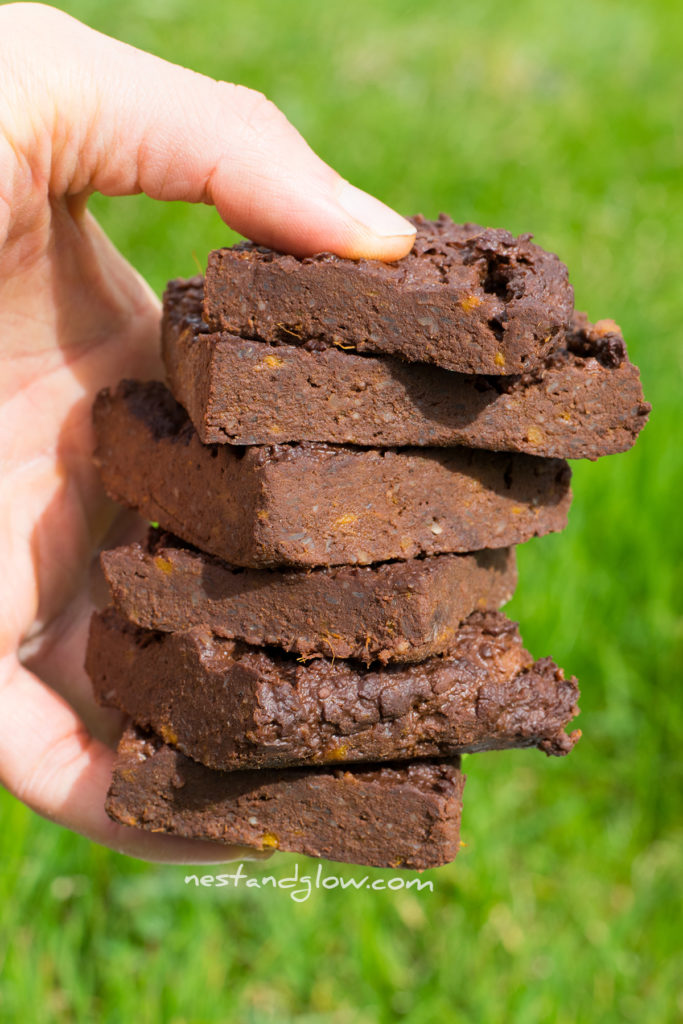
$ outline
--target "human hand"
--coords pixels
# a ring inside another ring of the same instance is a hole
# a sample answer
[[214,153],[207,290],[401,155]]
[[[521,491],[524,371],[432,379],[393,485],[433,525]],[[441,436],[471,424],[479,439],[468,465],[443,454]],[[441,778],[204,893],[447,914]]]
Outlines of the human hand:
[[300,255],[326,250],[348,257],[400,258],[412,247],[412,225],[373,198],[346,183],[311,151],[285,117],[261,95],[240,86],[216,82],[96,33],[56,9],[36,4],[11,4],[0,8],[0,355],[0,432],[3,470],[0,482],[0,781],[37,812],[112,848],[146,859],[217,862],[255,852],[146,833],[114,824],[103,810],[121,719],[118,713],[95,707],[83,662],[91,604],[89,589],[94,554],[103,541],[126,538],[138,520],[106,500],[92,463],[91,403],[98,389],[125,376],[152,377],[161,374],[158,351],[159,302],[148,286],[114,248],[85,207],[94,190],[112,196],[144,192],[155,199],[213,203],[227,224],[257,242]]

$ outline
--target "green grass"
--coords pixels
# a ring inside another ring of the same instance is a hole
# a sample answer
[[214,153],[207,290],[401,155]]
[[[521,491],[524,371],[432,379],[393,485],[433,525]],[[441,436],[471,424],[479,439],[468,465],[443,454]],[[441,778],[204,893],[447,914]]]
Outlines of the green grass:
[[[680,295],[683,188],[680,101],[683,91],[683,28],[677,3],[519,0],[516,4],[337,0],[289,2],[150,0],[144,5],[76,0],[62,6],[95,27],[201,71],[262,89],[284,109],[318,151],[347,177],[408,213],[447,211],[456,217],[533,233],[569,264],[579,307],[621,323],[655,413],[634,452],[593,464],[575,465],[575,499],[568,531],[520,549],[520,587],[510,607],[535,655],[551,654],[582,681],[582,741],[569,759],[550,762],[534,751],[468,756],[463,849],[455,864],[423,876],[434,880],[434,892],[317,892],[300,904],[281,891],[186,888],[183,868],[151,866],[117,856],[35,817],[3,793],[0,886],[4,928],[0,944],[2,1021],[219,1022],[334,1024],[459,1021],[523,1024],[621,1021],[660,1024],[681,1018],[680,889],[682,862],[680,677],[683,660],[680,503],[681,454],[676,415],[681,393]],[[137,199],[95,200],[92,207],[115,241],[159,290],[169,277],[193,273],[208,251],[233,237],[211,210]],[[282,855],[266,865],[246,865],[252,875],[315,870],[315,862]],[[325,865],[326,872],[361,877],[364,870]]]

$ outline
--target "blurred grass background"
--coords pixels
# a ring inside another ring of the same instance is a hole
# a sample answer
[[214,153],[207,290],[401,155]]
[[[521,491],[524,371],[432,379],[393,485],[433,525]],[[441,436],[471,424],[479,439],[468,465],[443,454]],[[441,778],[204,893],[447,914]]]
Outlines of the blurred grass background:
[[[58,6],[96,28],[199,71],[261,89],[280,105],[319,153],[348,178],[406,213],[421,212],[529,232],[568,262],[579,308],[620,322],[655,411],[635,451],[593,464],[575,464],[575,501],[567,532],[520,548],[520,588],[509,608],[535,656],[550,655],[581,679],[583,740],[569,759],[547,762],[537,751],[468,756],[462,851],[455,864],[430,873],[435,892],[320,892],[298,905],[283,891],[187,889],[184,868],[147,865],[108,852],[39,819],[2,793],[0,892],[2,910],[0,1014],[1,1021],[216,1022],[335,1024],[458,1021],[522,1024],[606,1021],[665,1022],[683,1019],[681,936],[681,664],[681,442],[676,415],[681,397],[681,311],[683,20],[674,0],[578,0],[570,4],[380,0],[291,0],[149,0],[145,3],[76,0]],[[212,210],[140,199],[96,199],[91,206],[116,243],[160,291],[168,277],[193,274],[209,250],[234,239]],[[246,871],[285,877],[298,858],[282,855]],[[364,870],[325,864],[326,872],[362,877]],[[315,862],[300,858],[300,871],[314,871]]]

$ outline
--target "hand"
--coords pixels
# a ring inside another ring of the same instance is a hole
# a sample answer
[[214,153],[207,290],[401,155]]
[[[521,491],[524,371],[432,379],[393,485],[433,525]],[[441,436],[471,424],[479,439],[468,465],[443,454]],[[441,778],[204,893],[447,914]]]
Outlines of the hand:
[[0,778],[6,787],[39,813],[110,847],[147,859],[208,862],[249,855],[242,850],[147,833],[114,824],[103,809],[122,717],[94,705],[83,665],[94,554],[106,537],[110,543],[128,536],[135,519],[106,500],[91,461],[90,407],[97,390],[125,376],[160,376],[158,348],[159,302],[148,286],[114,248],[85,208],[93,190],[111,196],[144,192],[155,199],[213,203],[227,224],[256,241],[300,256],[327,249],[343,256],[397,259],[411,249],[413,227],[375,199],[349,185],[315,155],[282,114],[261,95],[242,87],[212,80],[98,34],[57,10],[37,4],[11,4],[0,8],[0,428],[3,467],[0,482]]

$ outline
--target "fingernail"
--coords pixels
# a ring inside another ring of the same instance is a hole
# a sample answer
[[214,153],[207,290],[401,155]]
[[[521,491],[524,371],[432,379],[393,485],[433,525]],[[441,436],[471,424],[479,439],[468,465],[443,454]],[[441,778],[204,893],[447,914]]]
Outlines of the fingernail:
[[376,235],[383,237],[410,236],[416,234],[416,229],[412,224],[389,207],[369,194],[346,182],[338,196],[338,202],[345,212],[361,223]]

